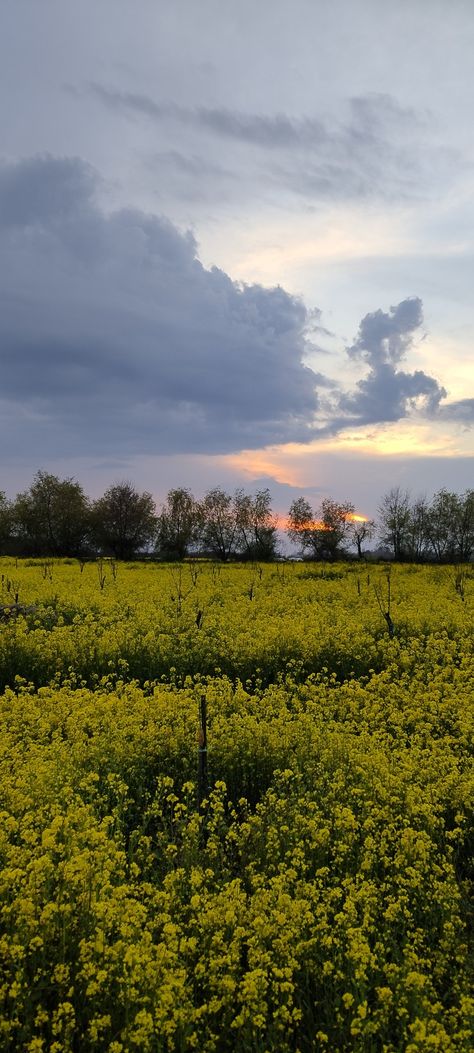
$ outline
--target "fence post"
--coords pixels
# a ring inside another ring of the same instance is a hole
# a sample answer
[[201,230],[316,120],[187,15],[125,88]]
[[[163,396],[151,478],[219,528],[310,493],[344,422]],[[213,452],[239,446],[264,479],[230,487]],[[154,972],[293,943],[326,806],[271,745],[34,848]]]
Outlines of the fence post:
[[199,707],[198,760],[198,802],[199,812],[202,814],[203,801],[207,798],[208,792],[207,746],[207,705],[205,693],[200,696]]

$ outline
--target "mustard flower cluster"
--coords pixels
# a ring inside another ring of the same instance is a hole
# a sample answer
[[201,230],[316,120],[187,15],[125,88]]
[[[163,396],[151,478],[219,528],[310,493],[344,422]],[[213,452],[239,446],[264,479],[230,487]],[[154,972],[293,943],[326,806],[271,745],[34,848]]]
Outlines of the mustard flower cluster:
[[[4,607],[15,588],[15,613],[0,624],[0,670],[4,686],[0,708],[0,1048],[7,1053],[232,1053],[427,1053],[468,1053],[473,1047],[472,950],[472,869],[474,778],[472,762],[474,679],[473,617],[474,581],[466,568],[462,596],[450,568],[392,568],[390,602],[395,634],[390,636],[380,610],[388,578],[383,568],[243,568],[122,566],[101,585],[96,566],[56,563],[45,573],[42,563],[2,561]],[[207,786],[198,785],[198,719],[203,697],[207,707],[208,755]]]

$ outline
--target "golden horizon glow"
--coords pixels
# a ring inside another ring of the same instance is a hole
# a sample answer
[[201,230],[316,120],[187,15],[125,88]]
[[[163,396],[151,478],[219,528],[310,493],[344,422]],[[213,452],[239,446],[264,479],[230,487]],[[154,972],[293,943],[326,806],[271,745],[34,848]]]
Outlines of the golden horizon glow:
[[[332,529],[321,520],[310,519],[297,526],[292,526],[289,516],[277,515],[274,518],[277,529],[284,530],[293,529],[297,532],[302,532],[305,530],[327,531]],[[350,513],[344,517],[346,521],[353,523],[369,523],[369,517],[358,513]]]
[[288,443],[270,446],[255,450],[244,450],[220,457],[219,462],[251,479],[267,477],[280,484],[303,489],[314,486],[318,481],[318,456],[324,454],[392,458],[442,457],[447,459],[472,455],[472,434],[459,428],[453,433],[448,432],[446,425],[409,418],[398,422],[349,430],[331,438],[316,440],[308,444]]

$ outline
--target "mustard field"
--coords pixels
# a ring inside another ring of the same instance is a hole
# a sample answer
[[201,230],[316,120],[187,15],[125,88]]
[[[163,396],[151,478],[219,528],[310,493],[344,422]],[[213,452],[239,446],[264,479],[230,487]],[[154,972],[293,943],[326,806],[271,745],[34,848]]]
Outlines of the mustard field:
[[[4,1053],[263,1053],[470,1053],[474,1044],[472,914],[473,848],[474,568],[308,564],[241,565],[88,563],[0,560],[1,767],[0,772],[0,1050]],[[199,713],[204,699],[207,706],[208,780],[198,782]]]

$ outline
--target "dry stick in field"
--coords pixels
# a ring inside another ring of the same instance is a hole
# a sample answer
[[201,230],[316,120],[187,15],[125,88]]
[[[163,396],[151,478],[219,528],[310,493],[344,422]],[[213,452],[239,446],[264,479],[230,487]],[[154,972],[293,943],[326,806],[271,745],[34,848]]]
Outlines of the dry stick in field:
[[391,568],[388,568],[386,573],[387,585],[387,609],[384,611],[384,605],[382,601],[382,595],[380,587],[378,585],[374,585],[374,589],[375,593],[381,613],[386,622],[390,639],[394,639],[395,627],[391,615]]
[[201,843],[205,843],[205,839],[204,818],[205,818],[204,805],[208,795],[207,741],[207,701],[204,693],[200,696],[199,705],[198,755],[198,807],[200,816],[202,821],[200,835]]
[[104,561],[101,557],[97,561],[97,568],[99,585],[102,592],[104,588],[106,580],[106,575],[104,567]]
[[456,567],[454,575],[454,584],[455,590],[458,594],[464,603],[465,597],[465,587],[466,573],[464,567]]

